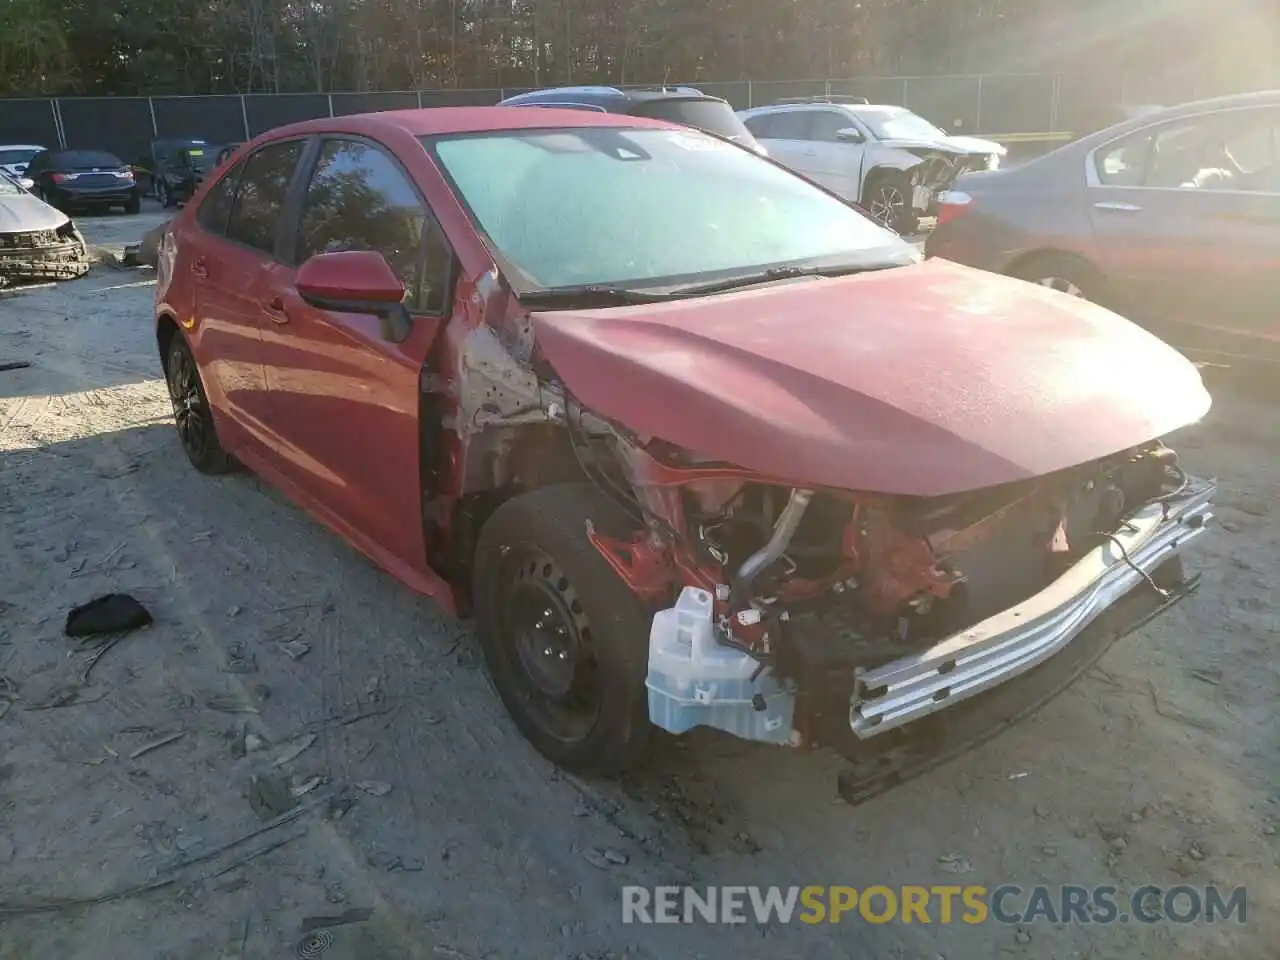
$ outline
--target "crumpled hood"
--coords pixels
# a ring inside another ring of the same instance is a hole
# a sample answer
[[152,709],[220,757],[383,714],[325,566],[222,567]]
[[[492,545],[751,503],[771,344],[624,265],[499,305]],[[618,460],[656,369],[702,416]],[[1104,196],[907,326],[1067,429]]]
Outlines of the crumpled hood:
[[948,152],[958,154],[988,154],[995,153],[1002,156],[1007,154],[1007,149],[996,142],[979,138],[950,135],[938,138],[889,138],[879,141],[881,145],[897,149],[914,150],[931,150]]
[[8,233],[55,229],[66,223],[69,217],[33,195],[26,193],[12,195],[0,193],[0,233]]
[[1166,434],[1205,415],[1211,401],[1193,364],[1151,334],[1098,306],[1035,285],[933,259],[924,263],[840,278],[786,282],[730,294],[635,307],[533,313],[539,349],[580,403],[642,436],[658,437],[701,455],[809,485],[932,497],[1035,477],[1098,459]]

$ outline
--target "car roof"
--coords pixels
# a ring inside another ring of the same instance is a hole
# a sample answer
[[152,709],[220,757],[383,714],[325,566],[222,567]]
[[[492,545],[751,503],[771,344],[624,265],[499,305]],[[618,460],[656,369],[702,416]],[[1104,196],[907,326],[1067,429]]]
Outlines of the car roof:
[[855,114],[861,111],[871,112],[880,111],[910,112],[909,108],[899,105],[879,104],[846,103],[834,101],[815,101],[815,102],[771,104],[740,111],[744,116],[777,112],[827,110],[837,109]]
[[618,105],[649,102],[657,100],[685,99],[718,100],[691,86],[664,86],[623,88],[600,85],[582,85],[539,89],[507,97],[499,105],[517,106],[524,103],[535,103],[574,98],[581,102],[600,104],[612,103]]
[[292,135],[324,133],[350,133],[374,136],[380,133],[402,132],[417,137],[457,134],[580,127],[619,127],[682,130],[687,129],[668,122],[621,114],[585,112],[580,110],[537,107],[489,107],[447,107],[386,111],[304,121],[276,128],[267,132],[271,139]]
[[30,144],[0,143],[0,150],[29,149],[42,151],[48,148],[41,145]]

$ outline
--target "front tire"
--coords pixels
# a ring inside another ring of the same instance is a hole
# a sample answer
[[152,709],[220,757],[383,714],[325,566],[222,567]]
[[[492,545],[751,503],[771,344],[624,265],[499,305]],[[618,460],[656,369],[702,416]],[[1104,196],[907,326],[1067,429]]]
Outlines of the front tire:
[[909,176],[896,171],[880,171],[872,174],[864,190],[862,204],[876,221],[906,237],[913,234],[919,225],[913,206],[913,188]]
[[496,691],[521,732],[540,753],[558,766],[580,773],[613,774],[637,760],[650,733],[645,682],[651,613],[610,567],[586,536],[588,520],[603,534],[625,538],[636,525],[617,504],[589,483],[568,483],[545,487],[510,499],[495,511],[481,530],[474,563],[474,598],[481,645]]
[[213,475],[225,473],[233,468],[234,462],[222,447],[217,436],[211,410],[197,366],[188,346],[180,333],[174,332],[166,352],[165,371],[178,434],[185,453],[193,466],[201,473]]

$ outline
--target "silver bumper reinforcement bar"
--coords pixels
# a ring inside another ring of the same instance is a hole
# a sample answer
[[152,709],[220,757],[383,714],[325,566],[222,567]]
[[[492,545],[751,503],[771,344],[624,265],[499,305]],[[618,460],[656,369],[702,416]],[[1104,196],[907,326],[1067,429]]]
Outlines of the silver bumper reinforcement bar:
[[1211,500],[1217,486],[1211,481],[1192,478],[1176,498],[1144,507],[1108,540],[1090,552],[1054,582],[1030,598],[920,652],[870,670],[857,670],[850,712],[850,727],[861,738],[872,737],[949,707],[1026,672],[1064,648],[1100,614],[1130,592],[1204,530],[1212,515]]

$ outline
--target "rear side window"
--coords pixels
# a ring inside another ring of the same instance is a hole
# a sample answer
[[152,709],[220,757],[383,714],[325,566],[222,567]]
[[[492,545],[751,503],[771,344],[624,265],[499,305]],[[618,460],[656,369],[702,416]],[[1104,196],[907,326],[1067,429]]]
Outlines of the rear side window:
[[[784,111],[753,118],[749,127],[756,136],[773,139],[805,140],[810,136],[810,111]],[[756,131],[757,121],[763,121],[762,131]]]
[[750,136],[747,128],[728,103],[717,99],[690,99],[665,98],[639,102],[630,112],[634,115],[664,120],[702,130],[729,139],[743,139]]
[[320,253],[354,250],[380,251],[407,289],[406,304],[414,312],[437,313],[444,309],[452,256],[440,228],[399,166],[383,150],[361,141],[329,140],[324,144],[302,204],[297,249],[298,263]]
[[206,231],[216,235],[224,236],[231,211],[236,189],[244,166],[243,162],[232,169],[213,186],[202,201],[196,213],[197,223]]
[[274,252],[277,224],[281,220],[290,183],[302,151],[303,140],[269,144],[259,149],[244,161],[225,234],[230,239],[266,253]]

